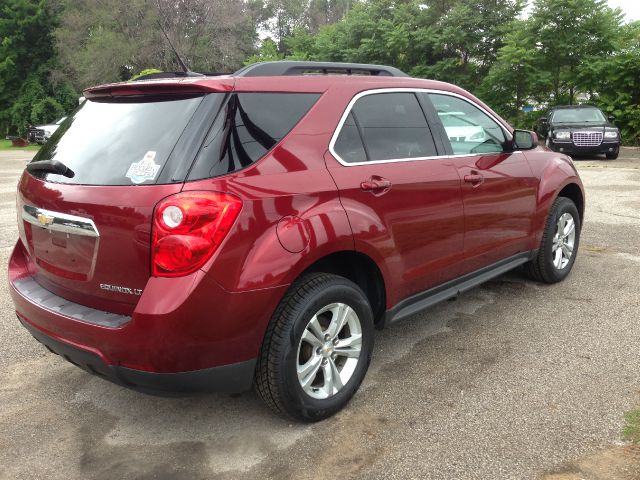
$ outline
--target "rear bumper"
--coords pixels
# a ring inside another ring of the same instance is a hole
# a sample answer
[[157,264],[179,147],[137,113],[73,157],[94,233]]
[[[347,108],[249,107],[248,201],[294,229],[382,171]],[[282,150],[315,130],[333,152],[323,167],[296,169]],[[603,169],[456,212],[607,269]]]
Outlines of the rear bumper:
[[251,388],[256,360],[254,359],[233,364],[186,372],[166,373],[155,373],[106,364],[98,355],[90,351],[79,348],[56,339],[48,335],[24,319],[18,316],[22,324],[32,335],[37,340],[53,353],[61,356],[71,363],[93,374],[120,385],[147,393],[174,393],[183,394],[207,391],[217,391],[235,393],[245,391]]
[[253,376],[253,368],[271,315],[287,286],[243,292],[228,292],[211,279],[207,273],[199,271],[189,276],[176,278],[150,278],[131,316],[108,314],[76,304],[36,286],[37,279],[20,240],[9,259],[9,289],[19,319],[37,339],[57,353],[64,350],[63,356],[89,371],[121,384],[142,390],[191,392],[196,391],[236,391],[249,389]]

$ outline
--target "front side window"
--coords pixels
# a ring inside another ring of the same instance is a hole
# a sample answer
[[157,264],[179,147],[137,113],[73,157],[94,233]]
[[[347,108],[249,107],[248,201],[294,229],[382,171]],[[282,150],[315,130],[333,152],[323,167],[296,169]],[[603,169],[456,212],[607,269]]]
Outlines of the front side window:
[[434,106],[448,137],[454,154],[474,154],[502,152],[504,143],[506,139],[504,132],[501,126],[480,109],[465,100],[449,95],[429,93],[428,96]]
[[369,161],[419,158],[438,155],[422,109],[414,93],[399,92],[397,93],[380,93],[367,95],[357,100],[345,122],[335,142],[334,149],[344,162],[350,163],[364,161],[363,155]]

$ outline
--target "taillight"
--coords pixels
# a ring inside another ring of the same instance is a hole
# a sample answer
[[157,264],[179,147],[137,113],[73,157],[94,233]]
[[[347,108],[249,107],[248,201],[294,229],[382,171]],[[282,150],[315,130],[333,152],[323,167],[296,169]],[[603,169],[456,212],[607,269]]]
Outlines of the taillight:
[[210,258],[222,242],[237,218],[242,206],[242,201],[234,195],[215,192],[185,192],[174,195],[163,200],[155,207],[152,241],[152,275],[165,277],[182,276],[196,271]]

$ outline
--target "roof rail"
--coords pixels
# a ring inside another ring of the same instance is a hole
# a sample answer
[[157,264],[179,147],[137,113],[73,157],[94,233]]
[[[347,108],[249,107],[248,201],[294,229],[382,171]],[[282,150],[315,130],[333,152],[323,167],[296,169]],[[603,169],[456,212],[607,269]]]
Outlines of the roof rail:
[[409,77],[406,73],[394,67],[380,65],[332,62],[294,61],[269,61],[267,62],[261,62],[246,66],[235,72],[233,76],[244,77],[275,76],[287,76],[319,73],[324,75],[331,74],[344,74],[351,75],[355,74],[377,76]]

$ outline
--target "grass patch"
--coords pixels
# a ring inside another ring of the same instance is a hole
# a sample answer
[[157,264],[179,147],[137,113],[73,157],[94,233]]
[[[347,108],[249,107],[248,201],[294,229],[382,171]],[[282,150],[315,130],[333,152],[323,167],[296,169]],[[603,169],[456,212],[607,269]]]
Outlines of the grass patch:
[[624,416],[625,420],[625,426],[623,432],[624,439],[631,442],[636,444],[640,444],[640,409],[627,412]]
[[15,147],[13,146],[11,140],[1,139],[0,142],[0,150],[20,150],[37,151],[40,149],[40,145],[34,144],[36,145],[30,145],[26,147]]

